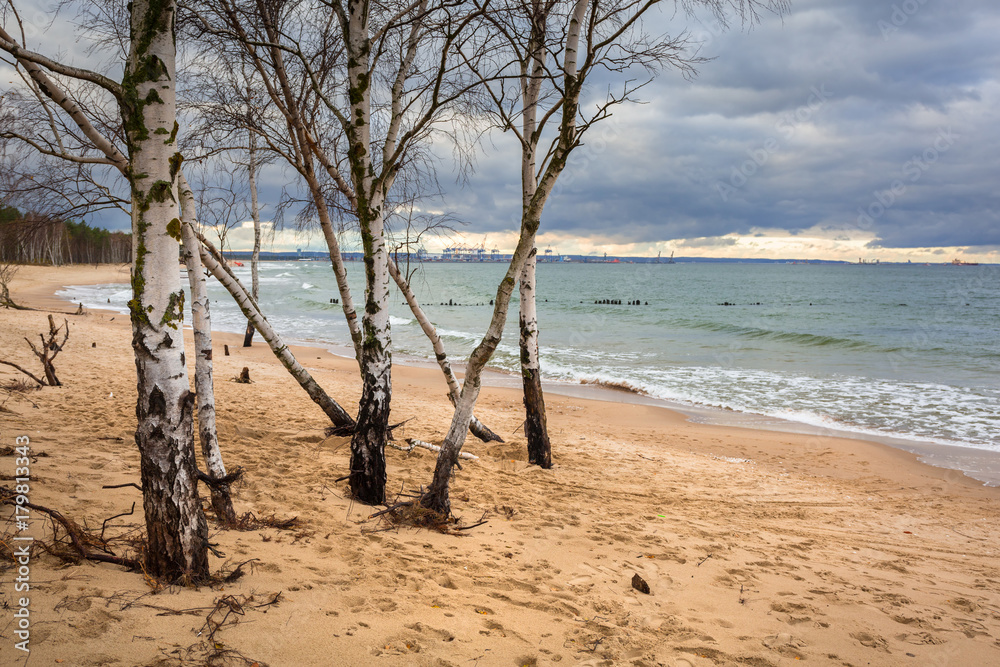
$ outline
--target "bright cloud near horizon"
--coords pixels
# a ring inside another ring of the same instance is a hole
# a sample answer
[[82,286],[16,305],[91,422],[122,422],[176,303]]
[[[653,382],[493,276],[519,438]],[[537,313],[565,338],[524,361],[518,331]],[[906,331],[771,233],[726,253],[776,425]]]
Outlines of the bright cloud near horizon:
[[[644,103],[616,107],[612,117],[592,129],[572,158],[544,212],[538,246],[562,254],[657,255],[858,260],[1000,262],[1000,79],[1000,4],[992,0],[793,0],[782,18],[764,13],[756,26],[721,30],[713,23],[683,16],[669,3],[647,23],[647,32],[678,34],[686,29],[701,45],[701,55],[711,57],[691,82],[668,69],[638,93]],[[512,137],[498,133],[483,144],[473,176],[463,185],[454,182],[450,157],[441,157],[438,174],[444,193],[430,205],[463,221],[458,234],[424,243],[431,252],[455,241],[512,250],[520,211],[519,150]],[[294,176],[274,165],[261,175],[263,200],[272,208]],[[269,250],[324,249],[321,236],[278,231]],[[615,79],[605,74],[588,91],[590,105],[599,100]],[[252,236],[242,227],[229,238],[233,249],[248,249]],[[112,228],[128,228],[127,218],[98,219]],[[47,53],[55,50],[50,39],[30,45]]]
[[[672,253],[679,257],[748,258],[777,259],[864,261],[943,263],[956,258],[987,263],[1000,263],[1000,251],[977,252],[967,247],[940,247],[873,250],[870,246],[875,236],[870,233],[850,237],[818,229],[806,230],[793,236],[781,229],[755,229],[748,235],[731,234],[715,237],[706,237],[647,243],[623,243],[611,237],[580,237],[558,232],[541,233],[536,239],[540,254],[550,250],[556,255],[625,256],[652,257],[659,255],[667,259]],[[447,247],[459,244],[499,249],[508,253],[517,242],[517,234],[511,231],[479,236],[459,232],[427,240],[422,246],[429,252],[440,252]],[[326,252],[326,247],[320,234],[287,230],[272,231],[270,223],[264,222],[264,236],[272,240],[264,244],[264,250],[287,252],[299,250]],[[246,221],[228,232],[227,247],[234,250],[251,250],[253,241],[253,222]],[[341,247],[346,251],[360,251],[360,236],[349,232],[341,235]]]

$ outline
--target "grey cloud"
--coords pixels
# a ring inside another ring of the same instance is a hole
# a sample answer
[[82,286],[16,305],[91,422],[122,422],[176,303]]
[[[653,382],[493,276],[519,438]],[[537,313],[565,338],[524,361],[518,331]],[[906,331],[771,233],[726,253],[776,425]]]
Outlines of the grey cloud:
[[[1000,247],[1000,196],[996,192],[1000,160],[995,148],[1000,142],[1000,7],[994,0],[960,0],[950,3],[915,0],[796,0],[784,20],[766,15],[754,29],[718,33],[707,20],[701,25],[662,14],[649,31],[677,33],[686,26],[703,41],[702,54],[717,57],[704,65],[692,83],[667,71],[639,93],[648,105],[618,109],[607,123],[592,130],[572,159],[545,211],[541,229],[585,236],[612,234],[619,243],[711,238],[733,233],[752,234],[759,228],[796,232],[820,225],[838,239],[857,231],[875,232],[881,247],[964,246]],[[516,229],[520,212],[519,157],[511,136],[497,135],[486,146],[467,186],[451,182],[447,158],[442,160],[443,201],[432,206],[458,214],[473,235]],[[913,165],[949,126],[958,137],[924,169]],[[266,197],[273,203],[291,174],[273,171]],[[588,96],[598,99],[612,79],[609,74],[591,85]]]

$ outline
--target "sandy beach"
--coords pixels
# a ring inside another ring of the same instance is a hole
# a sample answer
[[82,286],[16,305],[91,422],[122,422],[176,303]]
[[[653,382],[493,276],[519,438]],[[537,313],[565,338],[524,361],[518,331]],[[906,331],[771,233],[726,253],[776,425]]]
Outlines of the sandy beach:
[[[547,396],[555,467],[547,472],[527,464],[518,391],[487,387],[476,414],[507,441],[487,446],[471,437],[465,449],[481,458],[464,463],[453,484],[453,508],[466,525],[487,522],[457,535],[387,525],[346,494],[349,439],[323,436],[328,421],[258,339],[250,350],[240,347],[242,335],[216,335],[215,373],[220,439],[227,466],[244,466],[247,482],[236,490],[236,510],[261,517],[298,518],[294,528],[241,531],[211,529],[213,572],[230,571],[243,562],[243,577],[211,587],[153,589],[144,576],[107,563],[68,564],[36,547],[31,556],[31,665],[619,665],[686,667],[716,665],[1000,665],[1000,491],[952,471],[924,465],[911,454],[871,442],[695,424],[664,408]],[[24,434],[32,439],[31,500],[99,533],[105,520],[135,507],[135,514],[111,519],[103,529],[121,555],[142,527],[140,492],[134,487],[100,488],[139,482],[139,455],[134,445],[135,373],[128,316],[95,310],[81,315],[53,294],[63,285],[127,282],[126,267],[22,267],[11,288],[12,297],[38,311],[0,310],[0,356],[34,370],[37,364],[23,339],[47,330],[47,312],[65,313],[71,336],[55,365],[64,386],[25,392],[0,389],[0,449]],[[435,369],[396,366],[393,373],[393,421],[409,420],[396,434],[440,444],[452,414],[443,378]],[[295,353],[333,397],[353,413],[361,389],[354,362],[316,348],[295,347]],[[15,567],[8,550],[0,567],[0,664],[25,664],[25,654],[15,648]],[[429,450],[387,451],[389,488],[410,492],[430,482],[435,457]],[[51,541],[52,523],[34,515],[30,535]],[[13,485],[14,455],[0,457],[1,484]],[[14,533],[11,507],[3,507],[5,544]],[[0,386],[23,376],[0,365]],[[650,595],[631,587],[635,573],[649,583]],[[246,366],[253,384],[229,382]]]

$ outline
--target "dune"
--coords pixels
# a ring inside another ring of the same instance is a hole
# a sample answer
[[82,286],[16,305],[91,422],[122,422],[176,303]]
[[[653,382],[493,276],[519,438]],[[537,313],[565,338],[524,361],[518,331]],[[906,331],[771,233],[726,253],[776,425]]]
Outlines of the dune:
[[[197,588],[159,587],[146,576],[109,563],[69,563],[36,545],[30,559],[30,661],[34,665],[619,665],[689,667],[716,665],[1000,665],[1000,492],[955,472],[922,464],[911,454],[870,442],[696,424],[664,408],[548,395],[555,468],[546,471],[527,464],[519,392],[502,388],[484,388],[476,414],[507,441],[486,445],[470,437],[466,449],[479,457],[455,473],[452,505],[465,524],[486,523],[454,534],[397,526],[351,500],[345,483],[350,440],[324,436],[325,417],[259,342],[245,350],[240,335],[219,333],[215,363],[220,441],[227,465],[246,468],[245,482],[235,490],[236,511],[261,518],[298,519],[291,526],[222,531],[211,520],[212,571],[242,575]],[[139,455],[134,443],[135,379],[128,316],[93,310],[81,315],[66,314],[71,337],[55,363],[64,386],[31,391],[0,389],[0,451],[27,435],[32,449],[30,499],[109,539],[116,554],[131,553],[143,530],[141,494],[134,486],[101,487],[139,482]],[[0,357],[33,368],[33,359],[24,339],[47,329],[47,312],[76,310],[53,296],[62,285],[127,281],[127,270],[105,267],[23,267],[10,290],[14,298],[41,311],[0,310]],[[440,444],[452,414],[443,378],[433,369],[396,366],[392,420],[407,422],[396,435]],[[297,347],[294,352],[326,389],[350,411],[361,391],[354,362],[315,348]],[[9,550],[0,550],[0,664],[22,664],[28,655],[16,648],[17,572]],[[430,481],[436,455],[420,448],[407,452],[387,449],[389,486],[393,492],[411,492]],[[51,544],[54,524],[35,512],[28,532],[17,533],[11,506],[4,506],[3,544],[20,533]],[[15,455],[0,456],[0,484],[13,485]],[[21,378],[15,369],[0,365],[0,386]],[[253,383],[230,382],[245,366]],[[648,584],[649,594],[632,587],[635,574]]]

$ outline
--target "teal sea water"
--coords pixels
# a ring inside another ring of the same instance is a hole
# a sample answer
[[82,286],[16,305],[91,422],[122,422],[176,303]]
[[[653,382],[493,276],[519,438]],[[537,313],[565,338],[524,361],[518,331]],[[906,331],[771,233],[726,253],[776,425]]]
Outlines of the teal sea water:
[[[854,433],[1000,452],[1000,266],[756,264],[539,264],[538,285],[543,377],[557,383],[599,382],[626,386],[651,397],[683,406],[721,409]],[[320,262],[262,262],[260,305],[274,325],[288,339],[322,344],[344,354],[349,341],[340,306],[329,302],[338,296],[330,265]],[[422,263],[411,282],[455,361],[465,358],[484,331],[492,310],[488,304],[506,267],[500,264]],[[398,293],[392,304],[392,334],[396,357],[432,359],[430,347]],[[124,309],[130,294],[121,284],[67,288],[61,295],[91,307]],[[241,332],[245,325],[228,295],[214,283],[211,288],[214,328]],[[504,339],[492,364],[496,369],[518,372],[516,294]],[[362,301],[361,263],[347,265],[356,301]],[[640,301],[643,305],[597,305],[599,300]],[[249,265],[235,270],[249,286]]]

